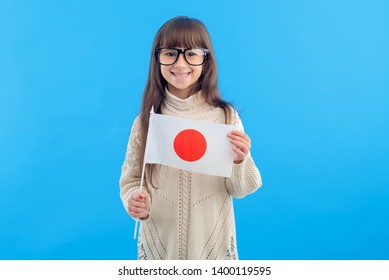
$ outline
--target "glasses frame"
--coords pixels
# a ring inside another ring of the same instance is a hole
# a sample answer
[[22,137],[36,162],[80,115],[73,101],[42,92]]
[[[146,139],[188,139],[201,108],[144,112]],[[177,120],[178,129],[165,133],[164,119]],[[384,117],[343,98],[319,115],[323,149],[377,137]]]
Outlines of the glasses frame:
[[[185,60],[189,65],[195,66],[199,66],[204,64],[206,58],[209,53],[209,50],[204,48],[190,48],[182,49],[169,47],[165,47],[163,48],[156,48],[155,50],[155,54],[156,52],[158,62],[162,65],[166,66],[170,66],[176,63],[177,62],[180,55],[182,53]],[[200,49],[204,51],[204,59],[202,63],[200,64],[193,64],[188,61],[185,54],[188,50],[192,50],[193,49]],[[170,49],[175,50],[179,53],[178,54],[174,62],[173,63],[165,64],[160,62],[159,55],[160,50],[164,50],[162,49]]]

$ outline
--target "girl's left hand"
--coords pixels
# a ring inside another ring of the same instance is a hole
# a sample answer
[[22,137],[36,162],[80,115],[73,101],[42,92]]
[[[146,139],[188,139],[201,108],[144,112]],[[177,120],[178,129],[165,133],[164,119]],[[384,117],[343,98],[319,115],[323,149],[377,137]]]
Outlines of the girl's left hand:
[[247,134],[246,134],[242,131],[233,130],[232,132],[228,134],[229,139],[230,137],[230,141],[233,145],[234,157],[234,163],[237,164],[241,163],[245,158],[249,152],[251,147],[251,141]]

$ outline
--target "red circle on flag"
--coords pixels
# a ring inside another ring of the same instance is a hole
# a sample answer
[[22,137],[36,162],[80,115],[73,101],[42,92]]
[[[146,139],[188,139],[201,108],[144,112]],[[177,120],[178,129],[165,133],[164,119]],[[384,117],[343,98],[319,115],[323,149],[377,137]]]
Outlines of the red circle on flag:
[[177,155],[183,160],[191,162],[199,160],[205,154],[207,146],[206,140],[204,136],[198,131],[193,129],[187,129],[182,131],[177,134],[174,140],[174,149]]

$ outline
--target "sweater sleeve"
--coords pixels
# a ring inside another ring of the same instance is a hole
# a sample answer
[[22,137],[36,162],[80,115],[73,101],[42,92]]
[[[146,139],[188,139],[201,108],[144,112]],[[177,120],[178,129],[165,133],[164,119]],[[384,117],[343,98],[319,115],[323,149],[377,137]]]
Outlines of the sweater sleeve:
[[141,164],[140,155],[141,151],[140,130],[140,120],[139,115],[134,121],[131,131],[127,147],[125,159],[122,168],[121,176],[119,181],[120,191],[120,196],[124,206],[127,212],[128,200],[135,191],[140,191],[139,187],[141,179]]
[[[239,164],[233,164],[232,174],[230,178],[226,178],[226,188],[229,194],[233,197],[238,198],[242,198],[247,195],[252,193],[262,186],[262,181],[260,173],[252,157],[250,152],[243,161]],[[244,131],[243,125],[238,114],[236,112],[235,117],[234,123],[243,131]]]

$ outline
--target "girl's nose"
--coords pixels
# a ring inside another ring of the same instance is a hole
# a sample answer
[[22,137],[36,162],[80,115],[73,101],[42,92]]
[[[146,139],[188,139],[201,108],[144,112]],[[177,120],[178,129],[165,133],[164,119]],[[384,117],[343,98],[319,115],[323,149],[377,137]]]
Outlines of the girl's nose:
[[184,54],[180,53],[182,54],[179,54],[179,56],[175,64],[175,67],[183,67],[187,66],[187,63],[184,57]]

